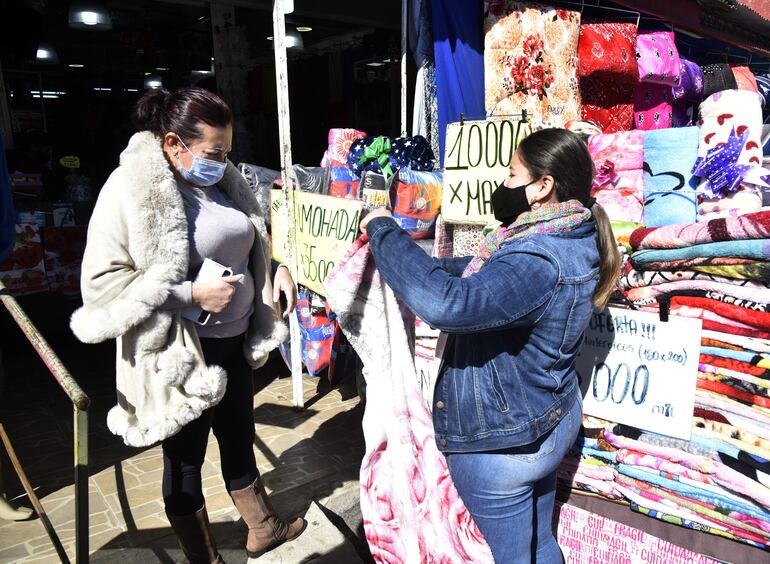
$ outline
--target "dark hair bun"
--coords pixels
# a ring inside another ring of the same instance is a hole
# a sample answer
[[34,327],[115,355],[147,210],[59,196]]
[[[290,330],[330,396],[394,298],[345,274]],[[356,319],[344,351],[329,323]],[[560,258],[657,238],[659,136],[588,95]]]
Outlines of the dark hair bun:
[[157,135],[163,135],[163,130],[162,121],[165,114],[166,108],[170,95],[169,91],[162,89],[152,89],[142,96],[135,105],[132,112],[132,122],[139,131],[149,131]]

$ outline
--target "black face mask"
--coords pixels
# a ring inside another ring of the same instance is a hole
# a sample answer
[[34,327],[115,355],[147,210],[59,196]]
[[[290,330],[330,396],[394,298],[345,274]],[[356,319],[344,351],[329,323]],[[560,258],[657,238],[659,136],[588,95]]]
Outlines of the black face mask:
[[505,226],[508,226],[516,220],[520,214],[531,210],[531,206],[528,200],[525,188],[536,181],[532,181],[528,183],[514,188],[508,188],[501,182],[492,194],[491,199],[495,218]]

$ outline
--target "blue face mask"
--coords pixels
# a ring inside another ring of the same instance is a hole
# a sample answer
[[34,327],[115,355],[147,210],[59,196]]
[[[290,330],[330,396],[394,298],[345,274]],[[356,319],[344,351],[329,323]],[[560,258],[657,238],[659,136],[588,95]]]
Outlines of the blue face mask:
[[[207,187],[218,183],[223,177],[226,167],[226,163],[203,158],[193,154],[193,161],[189,169],[185,169],[180,163],[178,170],[181,176],[189,183],[200,187]],[[192,154],[192,152],[180,138],[180,143],[184,146],[186,150]]]

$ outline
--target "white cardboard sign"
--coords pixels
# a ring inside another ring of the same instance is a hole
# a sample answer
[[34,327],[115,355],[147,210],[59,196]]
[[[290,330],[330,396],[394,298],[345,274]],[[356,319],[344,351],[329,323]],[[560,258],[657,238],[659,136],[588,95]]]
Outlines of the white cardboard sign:
[[586,414],[661,434],[690,440],[700,346],[701,320],[673,316],[663,323],[656,314],[613,308],[609,308],[593,314],[577,359],[577,369],[580,376]]

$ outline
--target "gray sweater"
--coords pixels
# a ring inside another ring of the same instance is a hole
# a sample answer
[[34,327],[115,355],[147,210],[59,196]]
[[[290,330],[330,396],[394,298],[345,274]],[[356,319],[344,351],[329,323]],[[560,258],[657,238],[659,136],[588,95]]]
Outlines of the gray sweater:
[[199,338],[222,338],[240,335],[247,330],[250,315],[254,312],[255,291],[253,278],[248,268],[249,254],[255,240],[255,230],[247,216],[233,205],[216,186],[200,188],[178,181],[179,189],[185,203],[185,211],[187,215],[190,259],[187,281],[172,287],[171,292],[163,308],[172,309],[194,305],[192,298],[192,282],[206,257],[232,269],[233,275],[243,274],[242,280],[235,284],[235,291],[232,300],[222,312],[213,314],[206,325],[196,325]]

